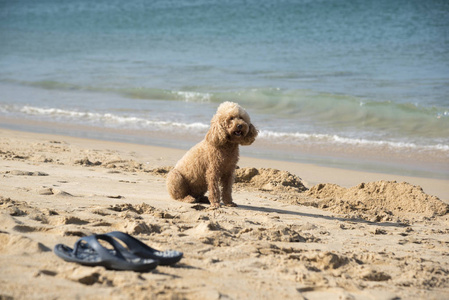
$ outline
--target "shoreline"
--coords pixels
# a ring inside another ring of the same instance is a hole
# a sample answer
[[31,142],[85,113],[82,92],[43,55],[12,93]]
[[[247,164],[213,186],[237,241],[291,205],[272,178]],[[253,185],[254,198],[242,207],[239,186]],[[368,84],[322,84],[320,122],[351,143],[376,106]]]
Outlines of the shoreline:
[[[422,187],[426,193],[437,196],[444,202],[449,203],[449,180],[414,176],[407,176],[378,172],[372,172],[342,168],[328,167],[310,163],[304,163],[253,157],[243,154],[240,158],[238,165],[242,167],[269,168],[287,171],[300,177],[308,188],[320,183],[333,183],[347,188],[355,186],[361,183],[373,182],[381,180],[405,182]],[[158,167],[165,167],[174,166],[187,150],[155,145],[146,145],[130,142],[124,142],[78,137],[57,134],[41,133],[26,131],[7,129],[0,127],[0,132],[3,137],[17,137],[21,136],[27,139],[39,140],[43,141],[47,140],[56,139],[63,140],[75,145],[85,147],[92,145],[102,150],[109,149],[125,149],[132,148],[140,156],[142,161],[154,164]],[[150,153],[163,153],[163,156],[156,159]]]
[[[400,153],[394,150],[381,148],[365,148],[331,145],[313,145],[306,143],[304,145],[275,143],[259,138],[255,143],[248,147],[240,147],[240,152],[242,156],[292,163],[296,163],[370,173],[388,174],[403,177],[413,177],[443,180],[449,180],[449,157],[435,157],[426,152],[418,153]],[[0,127],[5,129],[46,134],[54,134],[105,141],[115,141],[143,145],[174,148],[186,151],[202,139],[203,135],[196,133],[184,133],[157,131],[151,131],[139,129],[123,129],[66,123],[53,122],[9,117],[3,117],[0,121]]]

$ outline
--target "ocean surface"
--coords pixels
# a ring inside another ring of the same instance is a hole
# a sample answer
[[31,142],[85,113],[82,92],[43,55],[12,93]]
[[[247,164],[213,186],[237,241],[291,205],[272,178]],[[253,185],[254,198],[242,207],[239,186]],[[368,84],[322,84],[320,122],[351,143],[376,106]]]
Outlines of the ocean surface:
[[201,140],[218,105],[224,101],[235,101],[247,109],[260,133],[256,144],[241,149],[244,155],[313,163],[323,165],[449,179],[449,1],[395,0],[358,1],[354,0],[308,0],[286,1],[252,0],[244,1],[222,0],[175,1],[61,0],[21,1],[0,0],[0,127],[175,147],[186,149]]

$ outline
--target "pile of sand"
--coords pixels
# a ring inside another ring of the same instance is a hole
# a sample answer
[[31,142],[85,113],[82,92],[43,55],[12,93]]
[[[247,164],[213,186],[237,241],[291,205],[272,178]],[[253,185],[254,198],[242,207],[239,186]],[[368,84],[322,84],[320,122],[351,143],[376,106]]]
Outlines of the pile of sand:
[[235,172],[235,183],[244,183],[254,188],[266,191],[302,192],[308,190],[301,181],[301,178],[286,171],[281,171],[276,169],[266,168],[257,169],[255,168],[238,168]]
[[377,181],[379,182],[363,183],[351,188],[346,188],[333,184],[319,184],[313,187],[307,192],[307,196],[316,200],[307,204],[338,213],[348,213],[361,212],[376,216],[381,216],[382,214],[401,216],[407,213],[420,214],[427,217],[440,216],[444,215],[449,212],[449,206],[436,197],[424,193],[421,187],[412,185],[406,182],[398,183],[395,181]]
[[412,185],[405,182],[399,183],[395,181],[383,181],[363,183],[351,188],[346,188],[333,184],[318,184],[309,190],[304,186],[299,177],[288,172],[275,169],[238,168],[235,173],[237,185],[249,187],[268,192],[280,192],[281,198],[303,205],[308,205],[331,211],[340,214],[348,214],[354,217],[359,217],[373,221],[386,221],[399,220],[396,218],[414,215],[420,215],[426,217],[442,216],[449,212],[449,205],[441,201],[438,197],[426,194],[421,187]]

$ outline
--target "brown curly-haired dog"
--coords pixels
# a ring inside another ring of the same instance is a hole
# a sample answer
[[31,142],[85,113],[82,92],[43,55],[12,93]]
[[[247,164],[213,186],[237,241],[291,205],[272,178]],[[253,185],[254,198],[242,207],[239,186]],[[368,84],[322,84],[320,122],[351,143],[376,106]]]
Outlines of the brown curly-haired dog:
[[177,163],[173,170],[168,174],[167,181],[167,189],[172,198],[186,202],[192,203],[204,199],[204,195],[208,191],[208,199],[212,208],[218,208],[220,205],[220,198],[226,206],[236,206],[232,199],[232,185],[234,181],[234,173],[239,157],[239,145],[249,145],[253,143],[258,134],[257,130],[251,122],[249,115],[242,107],[235,103],[229,102],[224,102],[218,108],[216,113],[211,121],[211,126],[204,139],[188,151]]

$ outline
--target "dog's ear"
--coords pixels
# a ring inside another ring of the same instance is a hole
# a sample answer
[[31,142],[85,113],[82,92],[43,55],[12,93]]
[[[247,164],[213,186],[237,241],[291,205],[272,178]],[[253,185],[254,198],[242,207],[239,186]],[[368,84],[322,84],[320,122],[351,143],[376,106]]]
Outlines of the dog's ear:
[[258,131],[253,124],[249,124],[249,128],[248,132],[245,136],[241,143],[241,145],[251,145],[255,140],[258,134]]
[[207,142],[215,146],[219,146],[225,144],[227,141],[227,134],[218,114],[217,114],[212,118],[211,122],[211,126],[208,132],[207,133],[205,138]]

